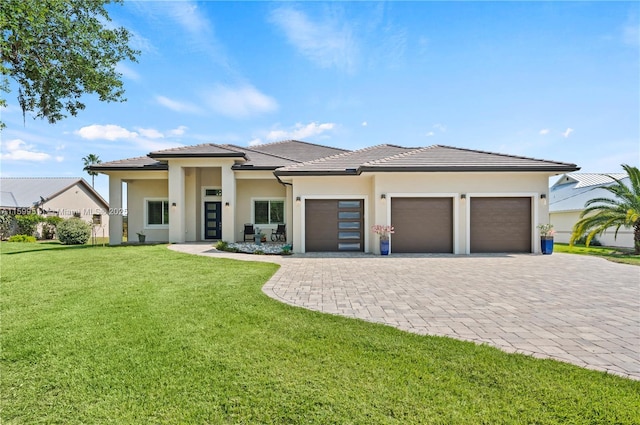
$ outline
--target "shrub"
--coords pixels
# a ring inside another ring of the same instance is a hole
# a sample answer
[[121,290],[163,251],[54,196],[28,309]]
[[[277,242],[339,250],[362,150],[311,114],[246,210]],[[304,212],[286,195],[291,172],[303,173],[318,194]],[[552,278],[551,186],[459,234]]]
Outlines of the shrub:
[[16,234],[18,235],[11,236],[8,240],[8,242],[20,242],[35,243],[37,239],[33,236],[22,234]]
[[[586,245],[586,243],[587,235],[585,234],[577,240],[576,241],[575,243],[579,245]],[[591,246],[602,246],[601,242],[595,237],[591,240],[590,245]]]
[[4,240],[17,232],[17,226],[16,221],[13,215],[8,214],[3,211],[0,215],[0,239]]
[[61,243],[69,245],[85,244],[91,235],[91,226],[90,224],[75,217],[61,222],[57,227],[58,237]]
[[228,242],[224,241],[219,241],[215,246],[217,250],[223,251],[227,251],[228,249]]
[[58,216],[50,216],[52,217],[47,217],[44,221],[42,228],[42,239],[54,239],[57,232],[57,226],[64,220]]
[[17,225],[17,230],[18,234],[29,235],[33,235],[36,233],[37,225],[44,220],[44,217],[34,213],[31,214],[17,215],[16,214],[15,218]]

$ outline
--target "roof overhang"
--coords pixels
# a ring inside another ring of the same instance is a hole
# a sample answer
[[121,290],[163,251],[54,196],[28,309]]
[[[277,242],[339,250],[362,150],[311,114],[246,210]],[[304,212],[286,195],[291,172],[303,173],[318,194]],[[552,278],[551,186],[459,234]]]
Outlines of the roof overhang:
[[199,158],[239,158],[246,159],[246,154],[239,152],[231,152],[227,153],[188,153],[184,154],[168,153],[165,154],[161,153],[151,153],[147,156],[154,159],[161,159],[165,160],[172,159]]

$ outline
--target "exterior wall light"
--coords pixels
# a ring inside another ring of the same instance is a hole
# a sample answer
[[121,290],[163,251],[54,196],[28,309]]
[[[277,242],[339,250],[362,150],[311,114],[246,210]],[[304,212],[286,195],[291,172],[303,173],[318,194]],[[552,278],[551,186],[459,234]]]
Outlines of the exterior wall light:
[[297,196],[295,200],[296,202],[296,204],[300,204],[301,202],[301,197],[299,196]]
[[543,205],[546,205],[547,203],[547,195],[544,193],[540,195],[540,199],[542,200]]
[[380,195],[380,198],[382,202],[385,202],[386,200],[386,193],[385,195],[384,193]]
[[225,207],[229,207],[230,205],[230,203],[229,202],[225,202]]
[[467,195],[463,193],[464,194],[460,194],[460,198],[461,200],[465,200]]
[[176,203],[174,202],[170,205],[174,208],[176,207]]

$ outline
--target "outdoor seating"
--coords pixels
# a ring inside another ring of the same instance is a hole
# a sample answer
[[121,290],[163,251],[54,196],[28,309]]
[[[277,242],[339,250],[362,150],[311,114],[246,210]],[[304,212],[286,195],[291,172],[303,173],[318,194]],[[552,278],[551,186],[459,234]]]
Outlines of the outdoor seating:
[[255,232],[253,224],[249,223],[248,224],[244,224],[244,233],[243,231],[244,237],[244,241],[246,242],[247,240],[252,241],[254,241],[255,236]]
[[285,242],[286,240],[286,225],[284,224],[279,224],[276,229],[272,230],[271,239],[273,241],[278,241]]

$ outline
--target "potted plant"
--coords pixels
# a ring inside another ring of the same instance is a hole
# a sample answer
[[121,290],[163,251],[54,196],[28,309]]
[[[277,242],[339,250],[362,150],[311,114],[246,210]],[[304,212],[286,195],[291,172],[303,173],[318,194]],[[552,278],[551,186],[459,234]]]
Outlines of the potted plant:
[[541,250],[543,255],[551,255],[553,251],[553,246],[555,230],[553,229],[553,225],[548,223],[549,224],[541,224],[537,226],[540,233],[541,246]]
[[146,239],[146,235],[142,229],[140,232],[137,232],[137,236],[138,236],[139,243],[144,243]]
[[261,245],[262,239],[262,234],[259,228],[256,228],[255,231],[254,240],[256,245]]
[[380,251],[381,255],[389,255],[389,235],[394,233],[394,227],[389,225],[373,225],[371,229],[374,233],[378,234],[380,239]]

